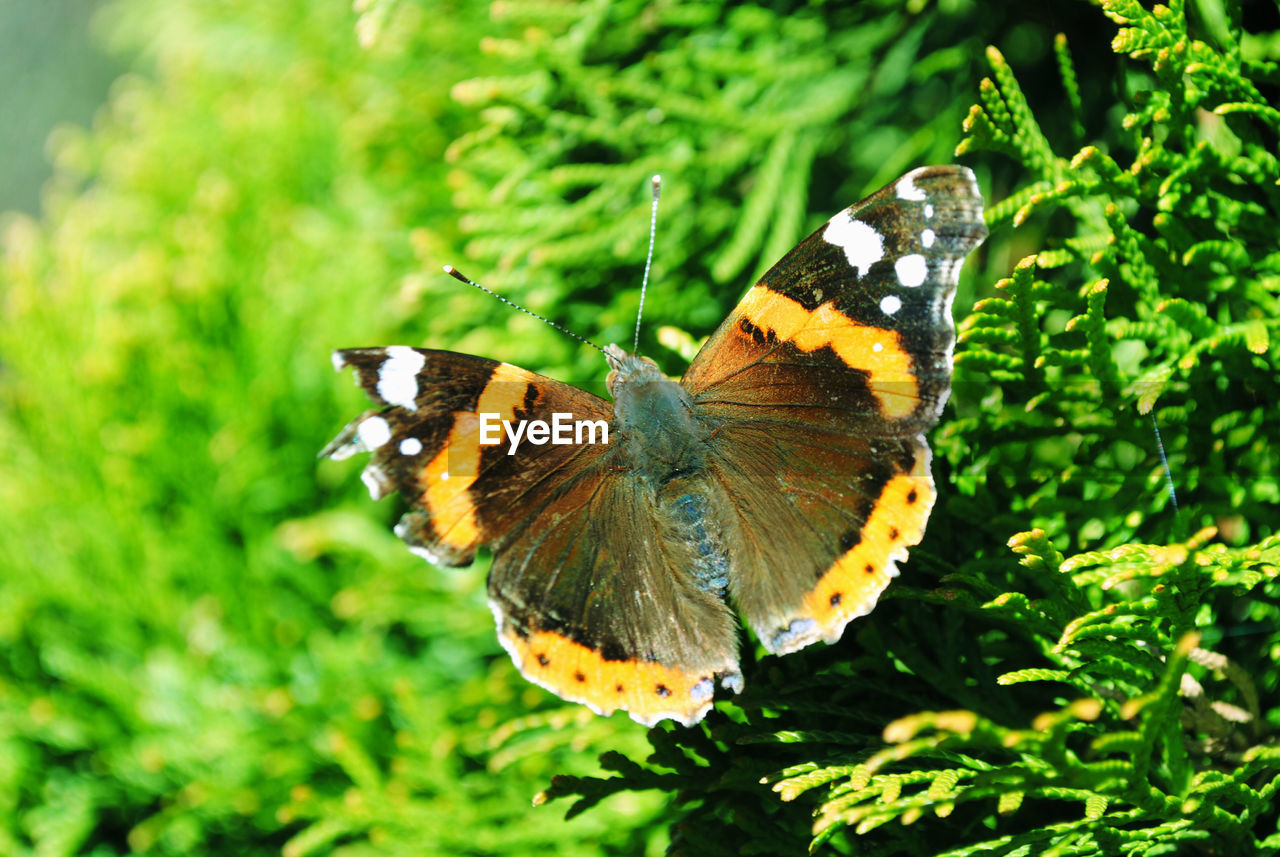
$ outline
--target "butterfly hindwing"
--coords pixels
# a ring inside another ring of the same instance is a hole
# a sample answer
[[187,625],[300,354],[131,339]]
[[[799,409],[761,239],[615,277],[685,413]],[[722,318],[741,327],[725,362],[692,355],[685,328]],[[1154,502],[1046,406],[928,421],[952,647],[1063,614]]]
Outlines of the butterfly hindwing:
[[724,484],[735,486],[730,516],[731,594],[735,608],[767,651],[784,655],[819,641],[836,642],[850,620],[869,613],[907,555],[907,548],[919,542],[934,499],[929,448],[918,438],[887,438],[874,441],[830,430],[783,432],[741,421],[726,421],[714,440],[711,469]]
[[716,683],[739,690],[737,623],[722,597],[682,572],[696,563],[695,548],[664,527],[653,498],[632,472],[604,463],[596,470],[576,473],[558,487],[557,495],[519,535],[496,553],[490,577],[490,603],[498,622],[500,639],[526,677],[567,699],[588,704],[602,714],[621,708],[646,725],[667,717],[691,725],[709,709]]

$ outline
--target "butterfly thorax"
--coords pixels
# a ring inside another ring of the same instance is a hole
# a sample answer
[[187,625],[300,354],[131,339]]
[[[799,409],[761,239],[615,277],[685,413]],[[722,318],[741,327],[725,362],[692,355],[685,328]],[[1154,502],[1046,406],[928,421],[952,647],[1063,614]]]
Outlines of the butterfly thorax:
[[615,401],[613,430],[618,437],[617,448],[622,460],[619,464],[633,471],[656,491],[675,480],[700,474],[705,462],[705,440],[714,431],[700,419],[690,394],[679,384],[666,377],[652,360],[623,352],[617,345],[611,345],[606,351],[612,369],[607,382]]
[[614,420],[619,464],[648,488],[648,497],[663,524],[660,535],[671,544],[683,545],[675,554],[684,558],[685,567],[698,588],[722,599],[727,589],[729,560],[724,540],[722,524],[714,513],[715,504],[706,480],[708,442],[716,429],[700,416],[686,388],[666,377],[652,360],[625,353],[615,345],[606,351],[612,369],[607,382],[615,401]]

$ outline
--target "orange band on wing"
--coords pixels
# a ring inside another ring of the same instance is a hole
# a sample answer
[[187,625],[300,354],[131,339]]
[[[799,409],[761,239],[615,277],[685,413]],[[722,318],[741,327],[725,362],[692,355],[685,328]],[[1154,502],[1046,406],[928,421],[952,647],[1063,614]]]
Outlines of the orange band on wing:
[[755,285],[739,304],[738,313],[761,331],[772,334],[780,341],[790,342],[805,353],[829,346],[847,366],[868,372],[868,387],[876,397],[884,415],[892,419],[910,415],[919,404],[918,386],[914,376],[911,356],[903,349],[898,332],[859,324],[837,310],[832,302],[825,302],[812,312],[796,301],[763,285]]
[[475,411],[456,414],[453,425],[445,443],[429,463],[420,478],[422,489],[422,502],[429,514],[433,527],[441,542],[458,550],[464,550],[475,544],[479,536],[474,504],[470,497],[470,489],[478,476],[480,459],[479,414],[498,414],[498,420],[513,420],[515,409],[523,404],[529,385],[535,377],[531,372],[502,362],[494,371],[481,393]]
[[920,543],[934,498],[934,490],[928,470],[928,456],[920,456],[912,473],[895,476],[885,486],[861,531],[859,542],[837,559],[806,597],[803,615],[816,620],[819,626],[819,635],[827,639],[838,636],[849,621],[870,611],[896,571],[895,562],[906,558],[907,547]]
[[586,704],[599,714],[606,715],[621,709],[640,722],[650,726],[662,719],[675,719],[688,725],[700,719],[710,707],[714,689],[714,675],[687,672],[675,667],[637,660],[607,660],[598,652],[557,633],[546,631],[535,631],[523,638],[508,626],[500,631],[501,641],[524,676],[567,700]]

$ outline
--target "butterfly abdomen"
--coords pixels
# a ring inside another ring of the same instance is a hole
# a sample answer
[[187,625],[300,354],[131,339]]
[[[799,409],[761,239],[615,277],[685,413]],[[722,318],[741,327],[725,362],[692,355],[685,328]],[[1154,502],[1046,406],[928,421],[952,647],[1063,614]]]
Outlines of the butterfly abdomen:
[[672,537],[684,542],[689,549],[692,559],[689,572],[698,589],[721,599],[727,594],[730,563],[727,548],[720,531],[720,523],[712,516],[712,507],[708,497],[701,493],[691,492],[681,494],[664,510],[669,514]]

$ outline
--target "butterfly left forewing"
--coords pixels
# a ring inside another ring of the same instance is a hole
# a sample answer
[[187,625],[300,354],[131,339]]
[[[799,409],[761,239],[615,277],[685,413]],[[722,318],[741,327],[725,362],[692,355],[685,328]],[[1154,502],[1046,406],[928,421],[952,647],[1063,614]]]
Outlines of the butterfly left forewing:
[[[607,444],[513,443],[500,424],[539,420],[553,424],[556,413],[569,414],[573,420],[607,425],[612,413],[607,403],[585,391],[506,363],[453,352],[394,346],[335,351],[335,367],[354,366],[359,384],[382,409],[363,413],[320,453],[339,460],[360,451],[374,454],[361,475],[375,500],[398,491],[412,507],[395,529],[414,551],[433,562],[453,566],[470,564],[479,545],[496,545],[528,522],[553,481],[607,452]],[[482,443],[497,436],[499,443]]]

